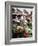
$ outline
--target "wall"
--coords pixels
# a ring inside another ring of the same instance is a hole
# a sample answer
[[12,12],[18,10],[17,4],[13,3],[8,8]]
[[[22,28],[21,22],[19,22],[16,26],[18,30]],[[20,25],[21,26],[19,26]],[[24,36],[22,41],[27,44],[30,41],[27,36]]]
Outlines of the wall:
[[[5,1],[8,1],[6,0],[0,0],[0,46],[5,46],[5,28],[4,24],[5,26],[5,20],[4,22],[5,18]],[[18,44],[14,45],[8,45],[11,46],[38,46],[38,43],[30,43],[28,44],[20,44],[16,45]],[[25,2],[31,2],[38,3],[38,0],[12,0],[10,1],[14,1]],[[6,46],[8,46],[7,44]],[[38,16],[37,17],[38,19]],[[38,24],[37,23],[37,25],[38,25]],[[38,37],[38,34],[37,35]]]

